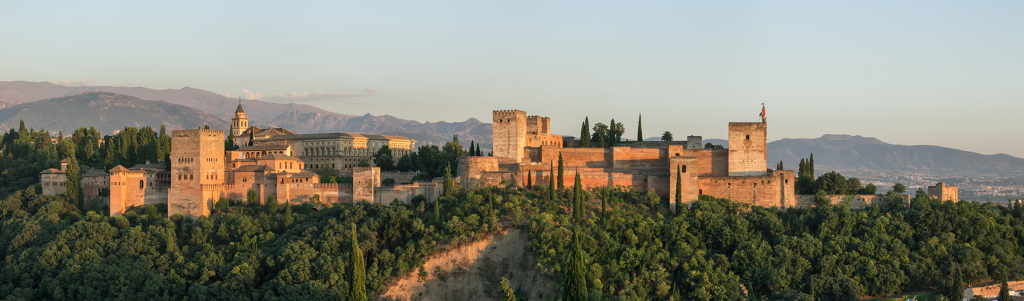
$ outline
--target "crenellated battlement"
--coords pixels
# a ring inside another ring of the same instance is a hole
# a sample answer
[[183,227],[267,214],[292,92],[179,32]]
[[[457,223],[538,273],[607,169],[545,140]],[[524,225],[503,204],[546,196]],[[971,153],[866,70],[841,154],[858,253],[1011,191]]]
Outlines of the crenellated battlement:
[[200,184],[201,188],[205,191],[220,191],[224,190],[227,185],[223,184]]
[[221,135],[225,134],[223,130],[206,129],[190,129],[186,130],[172,130],[172,137],[192,137],[202,135],[202,134],[217,135],[217,134]]
[[523,116],[523,117],[527,116],[525,111],[515,110],[496,110],[492,112],[495,119],[504,118],[516,118],[519,116]]

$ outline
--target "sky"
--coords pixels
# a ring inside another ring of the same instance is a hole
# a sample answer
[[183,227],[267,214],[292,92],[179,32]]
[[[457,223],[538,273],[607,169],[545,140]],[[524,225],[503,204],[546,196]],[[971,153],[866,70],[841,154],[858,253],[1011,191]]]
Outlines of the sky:
[[1024,1],[674,1],[637,3],[633,1],[244,1],[98,2],[2,1],[0,29],[0,80],[48,81],[66,85],[140,86],[158,89],[198,88],[234,97],[311,104],[337,113],[387,115],[424,122],[478,120],[490,123],[492,110],[516,109],[552,118],[553,133],[578,136],[585,116],[593,123],[615,120],[624,124],[627,138],[636,138],[637,115],[643,114],[644,138],[670,131],[677,137],[726,138],[729,121],[757,121],[764,102],[769,124],[769,140],[819,137],[824,134],[845,134],[875,137],[892,144],[944,146],[987,154],[1005,153],[1024,158],[1024,127],[1019,116],[1024,107]]

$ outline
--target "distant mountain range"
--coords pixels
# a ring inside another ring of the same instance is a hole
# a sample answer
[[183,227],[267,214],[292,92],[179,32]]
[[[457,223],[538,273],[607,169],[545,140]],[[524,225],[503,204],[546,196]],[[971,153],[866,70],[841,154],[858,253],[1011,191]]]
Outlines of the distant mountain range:
[[[21,119],[30,127],[68,133],[79,127],[93,126],[107,135],[126,126],[167,125],[168,129],[196,128],[208,123],[212,128],[227,129],[238,100],[200,89],[189,88],[160,90],[136,87],[107,87],[103,86],[67,87],[45,82],[0,82],[0,130],[16,127]],[[874,138],[845,135],[826,135],[815,139],[784,139],[768,143],[768,165],[773,168],[781,159],[787,169],[796,169],[800,159],[815,153],[816,172],[839,171],[921,173],[938,175],[1024,177],[1024,159],[1004,154],[988,155],[936,146],[906,146],[886,143]],[[481,142],[485,149],[490,148],[492,132],[491,125],[472,118],[462,122],[420,122],[387,115],[351,115],[334,113],[307,105],[273,103],[256,100],[241,100],[253,125],[283,127],[298,133],[341,132],[384,134],[406,136],[424,144],[442,144],[456,134],[467,148],[470,141]],[[703,141],[728,147],[728,140],[708,138]],[[657,136],[644,140],[660,140]]]
[[[414,139],[418,137],[428,140],[416,140],[424,143],[439,144],[451,139],[452,135],[458,134],[460,138],[468,147],[469,141],[486,141],[485,148],[490,148],[491,134],[491,125],[472,118],[462,122],[450,122],[422,123],[417,121],[401,119],[390,115],[375,116],[371,115],[349,115],[330,112],[313,106],[298,104],[285,104],[243,99],[241,102],[252,124],[264,127],[283,127],[299,133],[340,132],[401,135]],[[204,90],[187,87],[180,89],[170,89],[160,90],[138,87],[89,86],[69,87],[46,82],[9,81],[0,83],[0,109],[26,104],[45,99],[93,91],[107,92],[131,96],[145,100],[160,101],[190,107],[209,114],[226,121],[231,119],[239,100]],[[41,117],[26,120],[26,125],[35,128],[44,128],[55,132],[59,130],[68,131],[78,127],[92,125],[88,123],[73,125],[69,122],[55,123]],[[7,128],[10,122],[0,124],[0,131]],[[14,127],[18,125],[15,119]]]
[[53,135],[62,130],[66,136],[81,127],[94,127],[102,133],[111,134],[127,126],[138,127],[150,126],[156,130],[163,124],[170,130],[175,129],[202,128],[205,124],[215,128],[228,128],[228,122],[193,108],[161,101],[148,101],[130,96],[106,92],[84,92],[78,94],[13,105],[0,109],[0,128],[18,128],[21,120],[25,121],[27,127],[52,130]]
[[[807,158],[813,153],[815,157],[815,171],[818,175],[832,171],[855,171],[868,173],[923,174],[978,177],[1024,177],[1024,159],[1004,154],[987,155],[944,147],[927,145],[904,145],[890,144],[875,138],[849,135],[824,135],[820,138],[782,139],[768,143],[768,165],[773,168],[781,160],[785,169],[797,170],[801,158]],[[703,142],[728,147],[728,139],[704,139]]]

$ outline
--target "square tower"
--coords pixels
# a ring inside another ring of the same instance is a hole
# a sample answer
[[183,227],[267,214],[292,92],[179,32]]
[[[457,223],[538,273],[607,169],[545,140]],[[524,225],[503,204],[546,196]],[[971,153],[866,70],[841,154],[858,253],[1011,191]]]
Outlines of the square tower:
[[526,112],[518,110],[498,110],[493,112],[493,122],[492,126],[493,134],[493,156],[498,159],[499,163],[520,163],[523,157],[526,144],[527,124],[527,119]]
[[766,122],[729,122],[728,173],[729,176],[764,176],[767,172],[767,126]]
[[218,130],[194,129],[190,130],[172,130],[171,151],[170,155],[171,165],[171,185],[168,195],[168,215],[177,213],[190,216],[202,216],[209,215],[210,209],[216,200],[205,196],[203,186],[214,187],[223,184],[225,180],[224,145],[224,131]]

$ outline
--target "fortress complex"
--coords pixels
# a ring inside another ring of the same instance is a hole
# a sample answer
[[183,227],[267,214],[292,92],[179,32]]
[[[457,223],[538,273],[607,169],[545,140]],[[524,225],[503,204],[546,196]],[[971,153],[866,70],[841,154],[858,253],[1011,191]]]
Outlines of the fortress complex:
[[[494,185],[502,179],[510,179],[523,187],[529,174],[534,183],[548,183],[553,165],[557,171],[559,155],[564,159],[563,182],[570,186],[578,172],[586,189],[598,186],[625,186],[637,191],[653,191],[659,195],[668,197],[673,210],[680,204],[688,204],[703,194],[761,206],[791,207],[797,205],[794,172],[790,170],[769,170],[767,166],[767,122],[732,122],[728,124],[729,149],[702,149],[700,136],[689,136],[686,141],[670,142],[639,141],[622,143],[618,146],[606,148],[589,148],[569,147],[567,139],[550,133],[550,118],[526,115],[525,111],[513,110],[493,111],[493,157],[465,157],[459,159],[459,173],[462,186]],[[676,200],[676,183],[681,185],[682,199]]]
[[[170,164],[141,164],[128,168],[119,165],[107,171],[91,171],[82,176],[82,187],[86,200],[100,199],[108,203],[111,216],[121,215],[131,206],[156,205],[167,206],[169,215],[180,214],[191,216],[208,216],[218,199],[245,200],[250,190],[257,192],[259,203],[264,203],[272,198],[279,202],[319,202],[323,203],[352,202],[362,200],[387,204],[394,200],[408,202],[413,196],[421,194],[432,200],[441,194],[443,185],[439,179],[429,182],[382,186],[383,177],[412,179],[410,173],[381,173],[379,167],[356,167],[360,159],[372,162],[372,155],[384,146],[390,147],[395,158],[412,152],[415,141],[404,137],[342,133],[295,134],[285,129],[261,129],[250,125],[240,104],[232,121],[232,134],[247,137],[243,141],[248,144],[249,133],[254,133],[252,145],[233,150],[225,150],[225,131],[203,129],[173,130],[171,134]],[[40,173],[44,194],[55,195],[64,191],[66,162],[62,162],[62,170],[50,169]],[[312,171],[330,169],[353,177],[353,184],[320,183],[320,176]]]

